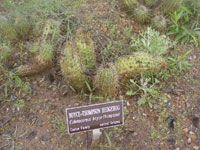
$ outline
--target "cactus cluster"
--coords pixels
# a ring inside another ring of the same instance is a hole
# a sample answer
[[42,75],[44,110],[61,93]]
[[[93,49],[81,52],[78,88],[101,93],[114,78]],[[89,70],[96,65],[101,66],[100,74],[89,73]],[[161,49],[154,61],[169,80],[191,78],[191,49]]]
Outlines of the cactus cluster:
[[7,60],[10,56],[10,54],[11,50],[9,46],[5,44],[1,44],[0,47],[0,64],[2,60],[3,61]]
[[97,95],[108,97],[108,96],[110,97],[115,96],[117,92],[117,88],[119,83],[118,82],[118,75],[116,67],[112,64],[110,64],[106,67],[105,68],[102,64],[99,68],[93,82],[93,86],[95,89]]
[[75,90],[80,91],[85,89],[85,82],[87,82],[89,81],[88,77],[84,74],[84,69],[85,71],[84,64],[83,66],[79,57],[74,48],[76,47],[72,45],[74,44],[68,43],[63,52],[63,56],[60,63],[61,65],[61,69],[64,76],[67,81]]
[[149,54],[150,53],[140,52],[139,52],[134,53],[134,54],[118,58],[118,59],[115,63],[115,65],[118,71],[118,73],[122,82],[126,81],[135,75],[147,72],[148,71],[158,71],[165,67],[166,65],[166,61],[161,56]]
[[138,6],[135,10],[135,15],[134,13],[136,21],[142,24],[146,23],[148,20],[150,15],[149,10],[143,5]]

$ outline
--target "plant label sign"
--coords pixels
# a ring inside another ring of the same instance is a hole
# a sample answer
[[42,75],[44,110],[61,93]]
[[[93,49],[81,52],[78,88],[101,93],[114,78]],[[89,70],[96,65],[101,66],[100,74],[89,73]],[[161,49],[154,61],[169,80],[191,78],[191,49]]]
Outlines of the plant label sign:
[[98,104],[89,105],[85,106],[69,108],[66,109],[66,115],[67,121],[68,133],[74,133],[86,131],[96,129],[120,125],[124,124],[124,104],[123,106],[124,101],[122,100],[118,101],[116,101]]

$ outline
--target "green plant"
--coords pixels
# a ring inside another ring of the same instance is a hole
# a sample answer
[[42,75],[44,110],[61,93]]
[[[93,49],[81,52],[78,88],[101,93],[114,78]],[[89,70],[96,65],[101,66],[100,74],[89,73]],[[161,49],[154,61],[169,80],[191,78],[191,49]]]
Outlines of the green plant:
[[11,54],[11,50],[10,45],[3,43],[1,44],[0,42],[0,62],[3,61],[4,61],[8,60]]
[[46,62],[51,61],[52,61],[54,52],[54,47],[49,41],[48,43],[44,42],[41,44],[40,53],[40,58],[44,61],[48,61]]
[[89,33],[81,29],[79,29],[76,34],[77,34],[76,38],[77,52],[83,65],[88,69],[90,70],[94,70],[96,67],[96,57],[94,49],[94,44],[92,40],[89,35]]
[[135,14],[134,14],[136,21],[142,24],[146,23],[148,21],[150,14],[149,10],[145,7],[145,6],[142,5],[138,6],[135,10]]
[[170,24],[168,28],[168,35],[175,35],[175,40],[177,41],[181,41],[181,44],[184,44],[191,43],[197,46],[198,46],[199,42],[200,34],[200,27],[198,27],[198,24],[194,22],[195,23],[190,24],[190,19],[192,15],[192,13],[187,7],[183,6],[179,8],[179,10],[171,14],[170,17],[169,24]]
[[65,123],[63,120],[64,119],[58,118],[60,117],[53,116],[51,122],[51,123],[53,127],[53,128],[57,129],[60,133],[60,137],[61,137],[67,134],[67,131]]
[[24,137],[27,133],[27,131],[26,131],[23,133],[19,135],[18,136],[17,129],[18,129],[16,124],[16,128],[13,134],[12,135],[8,134],[3,134],[3,138],[4,137],[6,141],[10,142],[10,143],[5,145],[2,147],[0,147],[1,148],[11,145],[11,150],[15,150],[16,148],[15,144],[18,140],[19,139]]
[[156,54],[162,55],[167,53],[169,49],[175,46],[176,44],[176,42],[172,42],[169,38],[164,35],[159,35],[161,34],[157,31],[156,31],[150,27],[148,27],[145,31],[144,33],[140,33],[139,36],[134,35],[132,38],[131,47],[134,50],[141,51],[145,51]]
[[119,76],[119,77],[122,82],[126,81],[125,82],[134,76],[138,74],[142,74],[146,72],[152,72],[159,71],[166,67],[166,60],[160,56],[156,55],[152,55],[148,53],[142,52],[136,52],[131,55],[120,57],[116,60],[115,65],[117,69]]
[[93,87],[94,85],[97,95],[98,95],[106,97],[112,97],[116,95],[117,93],[117,88],[119,83],[118,79],[118,75],[116,67],[112,64],[110,64],[106,67],[103,66],[105,65],[100,66],[95,77],[93,83]]
[[132,85],[138,88],[136,91],[132,91],[132,90],[126,92],[126,95],[131,96],[132,96],[139,93],[140,92],[141,92],[141,96],[137,103],[138,103],[139,106],[144,104],[147,103],[151,109],[153,106],[153,104],[157,99],[159,95],[158,91],[155,87],[155,84],[150,84],[151,80],[150,78],[145,78],[142,76],[140,80],[140,84],[139,84],[132,79],[130,79],[130,83],[134,84]]
[[189,53],[192,51],[190,51],[186,52],[183,56],[169,56],[168,59],[169,63],[168,64],[168,68],[169,68],[171,72],[175,72],[180,73],[184,71],[189,70],[189,69],[191,65],[187,60],[184,59],[189,55]]
[[85,68],[84,64],[83,66],[78,55],[74,50],[74,48],[73,44],[68,44],[65,48],[63,53],[64,55],[61,60],[60,65],[61,65],[61,69],[66,80],[75,90],[80,91],[85,89],[86,87],[85,81],[86,83],[86,80],[89,84],[89,78],[84,74]]

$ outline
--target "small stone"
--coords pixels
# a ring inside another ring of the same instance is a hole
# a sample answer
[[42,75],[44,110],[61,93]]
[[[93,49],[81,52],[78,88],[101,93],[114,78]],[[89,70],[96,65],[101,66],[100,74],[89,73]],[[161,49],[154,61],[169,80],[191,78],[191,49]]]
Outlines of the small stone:
[[32,140],[36,137],[37,133],[36,131],[32,131],[28,136],[27,138],[28,140]]
[[157,110],[158,108],[158,104],[154,104],[153,107],[153,109]]
[[197,140],[197,136],[194,134],[189,134],[188,137],[192,140],[190,141],[195,142]]
[[193,146],[193,149],[195,150],[199,150],[199,147],[197,146]]
[[15,95],[11,95],[11,100],[13,101],[15,101],[19,98]]
[[188,138],[187,142],[190,144],[192,142],[191,138]]
[[50,139],[46,136],[42,136],[41,139],[43,141],[48,141]]
[[175,150],[180,150],[180,148],[176,148]]
[[183,129],[184,133],[188,133],[189,129],[187,128],[185,128]]
[[127,106],[130,106],[130,104],[127,100]]
[[197,128],[199,124],[199,118],[198,117],[194,117],[192,120],[193,125]]

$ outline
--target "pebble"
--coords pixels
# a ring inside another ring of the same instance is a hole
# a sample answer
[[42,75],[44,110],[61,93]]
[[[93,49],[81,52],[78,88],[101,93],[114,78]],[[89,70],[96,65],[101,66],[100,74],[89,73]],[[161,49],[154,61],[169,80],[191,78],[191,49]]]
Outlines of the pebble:
[[41,139],[43,141],[49,141],[49,138],[46,136],[42,136]]
[[17,96],[12,94],[11,96],[11,100],[14,101],[15,101],[19,98]]
[[32,131],[28,136],[27,138],[28,140],[32,140],[36,137],[37,133],[36,131]]
[[194,134],[189,134],[188,136],[191,140],[191,142],[195,142],[197,140],[197,136]]
[[194,117],[192,120],[193,125],[197,128],[199,124],[199,118],[198,117]]
[[176,148],[175,150],[180,150],[180,148]]
[[154,104],[153,107],[156,111],[158,108],[158,104]]
[[188,138],[187,142],[190,144],[192,142],[191,138]]
[[189,129],[187,128],[185,128],[183,129],[184,133],[188,133]]

